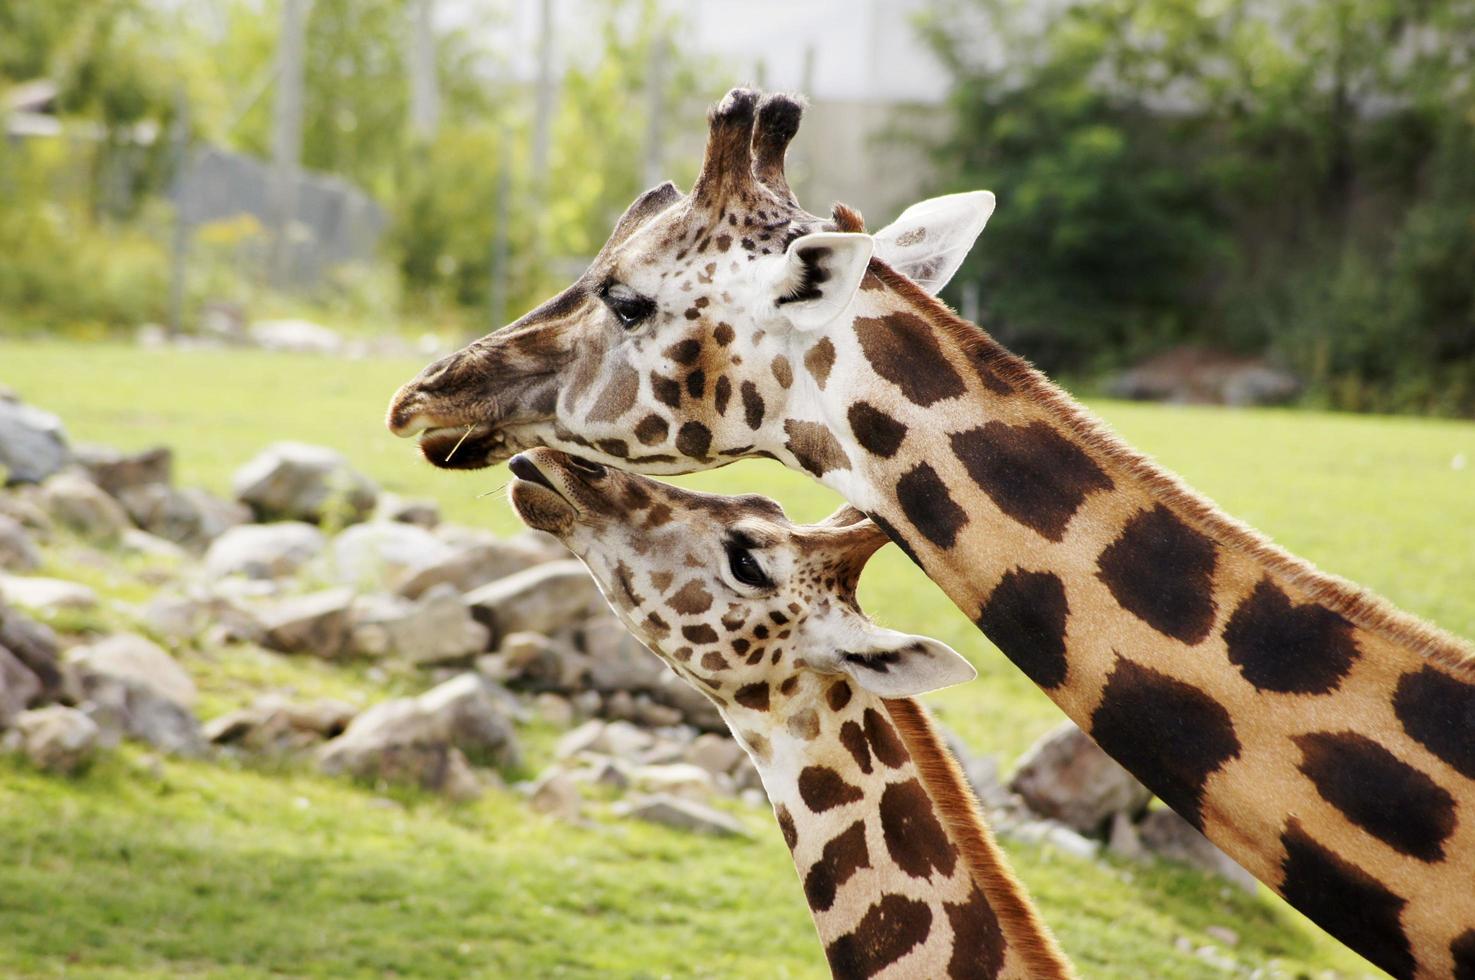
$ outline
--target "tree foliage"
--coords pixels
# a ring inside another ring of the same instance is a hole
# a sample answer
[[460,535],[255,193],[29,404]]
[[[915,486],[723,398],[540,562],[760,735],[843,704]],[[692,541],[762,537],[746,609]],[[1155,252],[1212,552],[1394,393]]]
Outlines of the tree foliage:
[[1165,344],[1188,341],[1270,352],[1301,372],[1326,401],[1352,408],[1475,412],[1475,167],[1475,6],[1460,0],[1068,0],[1048,13],[1019,0],[943,0],[923,28],[956,80],[950,134],[936,149],[950,186],[995,186],[1002,202],[971,268],[986,286],[991,328],[1053,369],[1114,364]]

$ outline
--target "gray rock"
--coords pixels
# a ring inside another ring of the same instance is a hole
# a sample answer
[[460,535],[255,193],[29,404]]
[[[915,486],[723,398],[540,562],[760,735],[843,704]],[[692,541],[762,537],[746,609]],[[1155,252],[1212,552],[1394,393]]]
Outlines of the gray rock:
[[540,547],[520,538],[504,540],[477,541],[459,545],[445,545],[450,551],[441,559],[423,563],[412,571],[397,588],[401,594],[414,598],[436,585],[449,584],[461,592],[469,592],[550,560]]
[[170,485],[172,481],[173,457],[172,450],[162,446],[135,453],[127,453],[105,446],[82,445],[74,449],[74,459],[87,473],[92,482],[114,498],[118,498],[127,490],[150,485]]
[[604,601],[593,579],[580,561],[564,560],[535,566],[472,591],[465,597],[478,619],[491,629],[495,638],[522,631],[551,634],[570,623],[585,618],[594,610],[604,608]]
[[495,659],[497,666],[496,676],[502,681],[520,689],[533,690],[571,691],[583,687],[588,673],[589,659],[561,640],[554,640],[537,633],[524,631],[508,634],[502,638]]
[[15,727],[20,739],[21,748],[33,765],[42,770],[67,775],[79,772],[91,763],[98,747],[100,731],[96,723],[83,712],[70,707],[53,705],[23,713],[16,718]]
[[169,753],[195,755],[204,747],[199,724],[191,710],[197,695],[192,680],[166,652],[142,637],[123,633],[89,646],[75,648],[68,654],[68,667],[75,699],[106,735],[134,737]]
[[534,701],[535,713],[540,720],[560,728],[566,728],[572,724],[575,719],[575,709],[568,699],[552,692],[545,692],[537,695]]
[[90,480],[69,471],[56,474],[43,482],[41,491],[43,504],[56,522],[91,540],[106,542],[116,541],[125,529],[132,526],[131,518],[120,504]]
[[339,352],[343,347],[343,340],[335,331],[314,322],[302,319],[278,319],[252,322],[246,332],[251,342],[264,349],[280,352],[328,354]]
[[567,821],[576,821],[581,817],[582,799],[577,780],[566,772],[554,770],[541,777],[530,789],[529,802],[534,811]]
[[1052,820],[1030,820],[1015,825],[1009,829],[1010,835],[1016,839],[1039,844],[1046,844],[1066,853],[1084,859],[1095,858],[1102,846],[1098,841],[1088,838],[1059,822]]
[[0,603],[0,645],[11,653],[35,675],[42,687],[40,700],[47,703],[56,699],[64,692],[64,678],[60,668],[58,639],[50,628]]
[[177,489],[160,483],[154,483],[125,488],[119,495],[120,501],[137,525],[150,533],[196,552],[202,551],[229,529],[249,523],[253,515],[249,508],[237,502],[224,500],[196,488]]
[[378,486],[351,466],[339,452],[328,448],[292,442],[279,442],[267,448],[238,470],[232,478],[235,497],[264,519],[284,519],[320,522],[326,518],[345,524],[361,521],[373,511],[378,495]]
[[26,572],[34,570],[41,565],[40,553],[27,530],[20,522],[5,514],[0,514],[0,569],[16,572]]
[[263,633],[263,626],[253,613],[224,596],[209,596],[205,597],[156,595],[137,614],[138,622],[150,633],[173,644],[190,642],[207,634],[216,642],[259,642]]
[[260,579],[275,579],[292,575],[325,549],[325,537],[315,526],[301,522],[284,522],[264,525],[244,525],[232,528],[221,535],[210,545],[205,557],[206,572],[216,578],[237,575]]
[[579,645],[592,661],[589,680],[594,689],[607,693],[621,690],[650,692],[661,688],[663,676],[675,676],[663,660],[653,654],[629,632],[619,620],[602,607],[598,613],[579,626],[576,631]]
[[1146,851],[1136,826],[1127,814],[1118,812],[1112,816],[1107,839],[1107,848],[1113,854],[1129,860],[1139,860],[1146,855]]
[[396,655],[418,665],[469,665],[475,656],[488,650],[489,630],[473,618],[471,611],[454,589],[443,585],[431,590],[417,601],[386,595],[364,597],[354,606],[351,645],[353,652],[368,656]]
[[51,535],[54,530],[54,523],[42,505],[38,486],[29,484],[0,490],[0,513],[14,521],[33,535],[43,541]]
[[439,504],[432,500],[403,498],[395,494],[383,493],[380,497],[374,513],[374,521],[390,521],[414,525],[428,530],[434,529],[441,521]]
[[1083,834],[1098,834],[1104,831],[1112,815],[1119,812],[1134,815],[1144,810],[1152,794],[1071,722],[1064,722],[1037,741],[1021,760],[1009,786],[1036,814],[1058,821]]
[[329,742],[320,753],[321,767],[330,774],[345,773],[364,778],[411,782],[443,793],[456,787],[458,763],[464,764],[467,756],[479,762],[501,765],[516,764],[521,756],[513,726],[496,697],[475,674],[463,674],[417,697],[385,701],[358,715],[343,734]]
[[162,697],[191,709],[197,701],[198,692],[190,676],[169,653],[151,641],[136,634],[124,633],[108,637],[91,644],[74,648],[68,653],[67,662],[76,676],[100,675],[149,688]]
[[42,683],[31,670],[9,651],[0,646],[0,731],[9,727],[16,718],[39,698],[42,692]]
[[7,484],[38,483],[57,472],[71,460],[63,425],[57,416],[28,405],[11,401],[0,401],[0,466],[4,471],[4,479]]
[[385,521],[374,521],[349,527],[334,538],[331,544],[332,575],[338,583],[368,589],[385,588],[395,590],[409,575],[423,566],[436,564],[453,556],[453,550],[425,529],[408,524]]
[[98,600],[96,593],[89,587],[69,581],[37,576],[17,576],[0,574],[0,599],[45,615],[51,615],[63,610],[87,610],[96,607]]
[[688,748],[686,754],[687,760],[714,775],[732,774],[747,758],[747,754],[733,738],[713,733],[704,733],[696,738]]
[[1253,894],[1258,889],[1255,878],[1183,818],[1170,809],[1158,808],[1149,812],[1137,826],[1141,842],[1147,851],[1157,856],[1186,863],[1213,873]]
[[749,836],[742,824],[730,815],[701,803],[665,794],[659,794],[615,806],[617,814],[694,832],[722,836]]
[[690,763],[675,762],[671,763],[647,764],[636,767],[630,774],[631,782],[643,791],[674,796],[701,802],[711,797],[718,790],[714,776],[704,768]]
[[188,555],[180,546],[163,538],[134,527],[129,527],[122,532],[119,543],[122,550],[131,555],[163,562],[181,563],[187,560]]
[[331,699],[323,699],[305,704],[291,704],[279,695],[264,695],[249,706],[211,720],[203,729],[206,738],[214,744],[235,744],[254,752],[281,754],[302,749],[341,734],[351,722],[357,711],[351,704]]
[[999,761],[996,756],[975,754],[954,732],[940,725],[946,746],[954,756],[967,781],[982,805],[991,810],[1000,810],[1008,807],[1015,802],[1001,781],[999,774]]
[[336,658],[347,651],[349,643],[354,592],[347,588],[334,588],[264,604],[253,611],[263,626],[262,644],[270,648],[287,653],[308,653],[327,658]]

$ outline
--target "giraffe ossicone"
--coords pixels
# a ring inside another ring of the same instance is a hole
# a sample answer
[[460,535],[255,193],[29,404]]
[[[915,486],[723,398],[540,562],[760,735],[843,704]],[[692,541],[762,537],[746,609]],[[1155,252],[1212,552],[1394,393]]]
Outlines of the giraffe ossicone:
[[[809,473],[873,519],[992,641],[1101,746],[1243,866],[1336,938],[1397,977],[1475,976],[1475,655],[1470,646],[1295,558],[1229,517],[1122,441],[1041,374],[874,255],[855,286],[855,252],[795,247],[807,234],[861,235],[860,216],[838,204],[828,219],[803,211],[783,178],[783,153],[801,115],[795,100],[735,90],[712,113],[702,173],[689,196],[665,184],[632,204],[586,275],[550,303],[429,368],[397,393],[388,422],[401,435],[420,434],[423,454],[439,467],[481,467],[529,446],[548,446],[643,473],[681,473],[760,456]],[[797,327],[788,312],[809,305],[842,311],[818,326]],[[895,256],[932,236],[884,235]],[[979,221],[936,222],[961,243]]]
[[526,524],[555,534],[588,566],[610,604],[629,629],[685,681],[712,700],[757,767],[794,861],[832,972],[837,977],[1066,977],[1074,974],[982,823],[977,802],[912,695],[971,680],[976,671],[960,654],[936,640],[878,627],[856,605],[855,588],[864,564],[889,539],[848,505],[821,525],[793,526],[775,502],[758,496],[722,497],[688,491],[547,449],[535,449],[512,459],[511,502]]

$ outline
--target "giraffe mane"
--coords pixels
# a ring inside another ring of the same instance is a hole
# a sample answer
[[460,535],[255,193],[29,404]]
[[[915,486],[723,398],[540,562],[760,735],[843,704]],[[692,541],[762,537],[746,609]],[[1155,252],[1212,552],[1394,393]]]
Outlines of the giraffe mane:
[[885,699],[885,705],[915,765],[926,790],[969,871],[1003,926],[1010,947],[1018,950],[1032,978],[1070,977],[1074,975],[1048,927],[1039,917],[1010,869],[999,860],[996,842],[980,817],[980,804],[950,753],[945,749],[925,710],[914,699]]
[[1443,629],[1403,611],[1372,592],[1338,576],[1326,572],[1275,544],[1271,539],[1223,511],[1145,455],[1129,447],[1110,427],[1087,412],[1024,358],[1009,351],[978,326],[957,316],[948,306],[878,259],[872,259],[869,269],[971,357],[1052,411],[1088,449],[1140,481],[1152,495],[1179,513],[1218,543],[1243,552],[1320,604],[1343,616],[1360,628],[1385,635],[1466,679],[1475,680],[1475,647]]

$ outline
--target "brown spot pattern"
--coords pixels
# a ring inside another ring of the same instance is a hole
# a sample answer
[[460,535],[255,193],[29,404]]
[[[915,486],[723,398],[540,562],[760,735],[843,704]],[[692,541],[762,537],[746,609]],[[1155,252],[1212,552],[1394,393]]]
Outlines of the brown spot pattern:
[[907,433],[909,427],[865,401],[857,401],[850,406],[847,416],[853,432],[860,445],[869,452],[882,458],[890,458],[895,455]]
[[897,385],[908,400],[925,407],[945,399],[963,395],[967,390],[961,378],[940,349],[927,322],[914,314],[899,312],[884,318],[857,318],[854,327],[863,352],[878,375]]
[[926,903],[895,894],[887,894],[869,909],[854,931],[841,936],[827,947],[826,954],[833,975],[838,978],[867,978],[875,975],[925,942],[930,932],[933,912]]
[[1114,483],[1082,449],[1044,422],[1037,421],[1025,426],[1011,426],[995,421],[975,429],[954,434],[951,438],[952,449],[973,479],[1003,513],[1053,541],[1060,541],[1072,516],[1090,493],[1113,489]]
[[811,867],[804,880],[805,895],[812,909],[822,912],[832,908],[838,891],[858,870],[871,867],[863,820],[859,820],[825,844],[819,860]]
[[791,420],[785,421],[785,431],[788,436],[787,447],[803,468],[816,476],[820,476],[831,470],[848,469],[850,464],[845,452],[828,428],[820,423]]
[[928,878],[935,869],[945,877],[952,874],[958,855],[935,814],[932,803],[925,790],[915,778],[901,783],[889,784],[884,790],[878,807],[883,835],[889,853],[900,870],[913,878]]
[[862,799],[864,795],[861,789],[848,783],[834,769],[824,766],[808,766],[801,771],[797,783],[800,797],[812,812],[818,813]]
[[770,692],[769,685],[765,682],[757,682],[739,687],[734,695],[734,699],[737,704],[755,711],[768,711],[770,703]]
[[835,362],[836,352],[832,341],[827,337],[821,339],[818,343],[807,351],[804,357],[805,366],[821,390],[825,389],[830,372]]
[[1215,605],[1211,589],[1217,554],[1215,544],[1160,504],[1131,518],[1118,538],[1103,551],[1098,561],[1098,575],[1120,605],[1159,632],[1190,645],[1206,638],[1214,621]]

